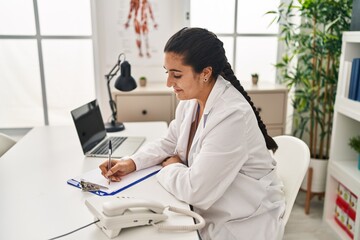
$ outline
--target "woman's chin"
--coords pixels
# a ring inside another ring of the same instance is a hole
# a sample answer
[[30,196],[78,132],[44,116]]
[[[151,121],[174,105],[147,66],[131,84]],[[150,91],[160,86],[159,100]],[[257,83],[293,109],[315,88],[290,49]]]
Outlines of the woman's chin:
[[175,94],[178,100],[186,100],[186,99],[183,94],[183,91],[175,91]]

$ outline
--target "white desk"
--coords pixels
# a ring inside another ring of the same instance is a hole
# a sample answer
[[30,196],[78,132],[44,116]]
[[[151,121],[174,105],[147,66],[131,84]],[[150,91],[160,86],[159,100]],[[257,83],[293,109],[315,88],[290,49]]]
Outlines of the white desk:
[[[95,158],[85,158],[82,152],[80,143],[77,137],[75,127],[71,126],[61,127],[39,127],[32,130],[25,136],[10,150],[0,158],[0,239],[12,240],[27,239],[47,239],[58,236],[93,222],[93,216],[88,210],[84,203],[85,199],[96,195],[82,191],[67,184],[67,180],[97,167],[105,159]],[[118,194],[156,200],[164,204],[189,209],[188,205],[177,200],[158,184],[155,177],[151,177]],[[122,230],[117,239],[198,239],[196,231],[184,233],[158,232],[152,225]],[[147,122],[145,123],[125,123],[126,130],[115,134],[119,135],[146,136],[146,143],[164,135],[167,130],[167,124],[163,122]],[[108,239],[104,233],[94,224],[61,239]],[[186,216],[172,214],[167,222],[171,224],[193,224],[193,219]]]

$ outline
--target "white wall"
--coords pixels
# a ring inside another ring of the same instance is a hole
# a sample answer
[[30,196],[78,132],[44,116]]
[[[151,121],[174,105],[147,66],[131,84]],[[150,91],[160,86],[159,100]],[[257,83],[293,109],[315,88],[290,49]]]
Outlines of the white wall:
[[[118,4],[116,0],[97,1],[93,0],[92,6],[93,31],[96,38],[94,42],[95,61],[96,89],[96,93],[105,122],[111,114],[110,108],[108,103],[109,99],[107,92],[106,83],[104,75],[108,73],[115,64],[118,56],[123,50],[119,49],[109,50],[109,42],[116,29],[111,29],[107,21],[109,18],[108,14],[121,14],[117,12],[109,13],[109,7],[113,4]],[[167,0],[170,7],[167,13],[170,18],[168,23],[158,22],[159,26],[166,24],[169,31],[164,42],[173,34],[182,28],[188,25],[188,20],[186,20],[186,13],[189,9],[189,0],[174,0],[170,1]],[[146,76],[149,82],[165,82],[165,72],[163,68],[162,60],[157,59],[157,62],[162,62],[154,65],[136,65],[129,60],[131,65],[132,75],[137,81],[140,76]],[[112,64],[109,63],[109,53],[113,55],[110,59],[114,59]],[[157,46],[161,53],[164,46]],[[115,76],[111,83],[113,85],[116,79]],[[152,24],[150,20],[149,25]],[[120,16],[114,16],[118,18]]]

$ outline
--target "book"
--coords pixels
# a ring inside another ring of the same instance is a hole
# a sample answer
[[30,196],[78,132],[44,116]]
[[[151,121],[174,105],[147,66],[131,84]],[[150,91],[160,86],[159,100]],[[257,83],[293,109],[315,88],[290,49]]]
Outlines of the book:
[[[338,88],[337,93],[339,96],[348,96],[349,94],[350,78],[351,75],[352,61],[344,61],[343,64],[343,70],[341,74],[341,79],[345,79],[349,80],[349,81],[345,81],[345,84],[346,85],[342,86],[340,84],[341,88]],[[340,74],[339,77],[340,79]]]
[[349,91],[348,98],[353,100],[360,101],[360,58],[354,58],[352,62],[351,73],[350,78]]

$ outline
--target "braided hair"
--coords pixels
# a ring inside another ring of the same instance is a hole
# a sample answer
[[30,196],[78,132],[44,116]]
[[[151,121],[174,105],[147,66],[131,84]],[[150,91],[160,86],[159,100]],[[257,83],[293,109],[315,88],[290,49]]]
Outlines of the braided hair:
[[268,135],[266,127],[261,118],[254,104],[249,96],[234,74],[234,73],[226,57],[224,48],[222,43],[215,34],[205,29],[199,28],[183,28],[172,36],[165,45],[164,52],[171,52],[183,56],[183,64],[187,65],[192,67],[196,73],[200,73],[205,68],[209,66],[212,67],[212,77],[216,80],[219,74],[226,80],[230,82],[245,98],[252,108],[258,121],[258,125],[264,137],[267,148],[275,152],[278,147],[276,143],[271,136]]

